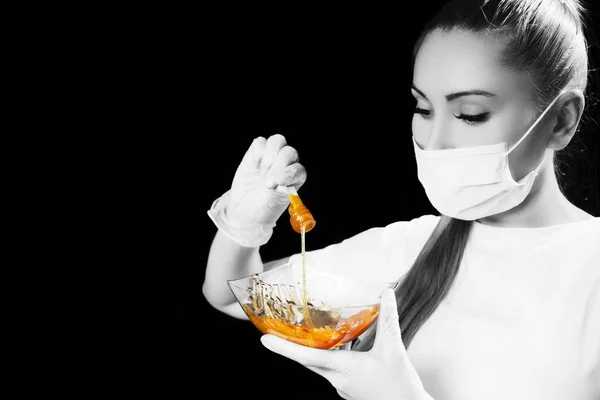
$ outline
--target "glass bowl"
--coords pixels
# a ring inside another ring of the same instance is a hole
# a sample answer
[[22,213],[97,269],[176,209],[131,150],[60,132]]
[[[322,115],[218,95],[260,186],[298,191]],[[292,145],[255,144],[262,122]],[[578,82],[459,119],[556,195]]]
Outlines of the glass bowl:
[[289,262],[274,269],[242,278],[228,281],[228,285],[251,322],[264,334],[273,334],[292,342],[310,347],[324,349],[333,349],[348,343],[356,338],[372,325],[378,316],[380,296],[386,288],[394,288],[398,282],[384,282],[352,279],[321,271],[307,263],[305,269],[302,262]]

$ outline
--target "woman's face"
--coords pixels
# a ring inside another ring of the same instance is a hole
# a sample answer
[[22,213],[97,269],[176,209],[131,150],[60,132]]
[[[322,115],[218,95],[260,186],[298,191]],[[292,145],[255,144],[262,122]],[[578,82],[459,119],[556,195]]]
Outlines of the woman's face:
[[[413,135],[418,145],[425,150],[447,149],[495,144],[507,141],[509,148],[518,141],[536,119],[533,85],[528,75],[502,66],[499,59],[501,43],[483,35],[458,30],[447,32],[436,30],[427,37],[418,52],[415,62],[412,93],[417,102],[412,124]],[[548,138],[541,132],[548,127],[549,118],[544,118],[508,157],[513,178],[518,180],[534,169],[543,156]]]

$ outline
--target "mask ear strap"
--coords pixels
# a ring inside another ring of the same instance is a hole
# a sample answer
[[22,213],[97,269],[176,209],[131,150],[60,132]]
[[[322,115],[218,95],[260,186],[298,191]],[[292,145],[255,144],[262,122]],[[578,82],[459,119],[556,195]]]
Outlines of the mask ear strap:
[[560,97],[564,92],[565,91],[561,91],[552,101],[540,115],[527,131],[506,153],[506,155],[510,154],[533,130],[535,127],[539,122],[551,108],[553,105]]

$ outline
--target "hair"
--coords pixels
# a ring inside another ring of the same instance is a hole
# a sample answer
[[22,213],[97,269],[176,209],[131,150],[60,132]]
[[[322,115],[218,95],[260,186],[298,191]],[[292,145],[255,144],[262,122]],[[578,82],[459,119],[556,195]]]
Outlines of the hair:
[[[447,31],[458,30],[483,34],[504,39],[501,57],[501,62],[510,68],[526,72],[530,75],[537,95],[539,112],[562,90],[579,89],[585,94],[587,89],[588,67],[587,43],[583,33],[584,24],[582,15],[585,7],[575,0],[450,0],[443,7],[423,28],[414,48],[413,63],[423,42],[431,32],[438,30]],[[472,223],[442,215],[437,225],[408,272],[395,289],[401,331],[404,345],[408,348],[417,332],[435,310],[449,291],[459,270]],[[358,350],[367,350],[373,345],[376,328],[371,328],[352,347]],[[559,170],[555,159],[555,170]]]

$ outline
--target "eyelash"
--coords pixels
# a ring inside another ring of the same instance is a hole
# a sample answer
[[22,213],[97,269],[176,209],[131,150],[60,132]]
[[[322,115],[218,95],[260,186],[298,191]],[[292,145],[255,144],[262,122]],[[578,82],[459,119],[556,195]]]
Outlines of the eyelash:
[[[485,121],[489,115],[487,111],[486,113],[477,114],[473,115],[465,114],[461,114],[455,117],[464,121],[469,124],[476,124],[481,123]],[[416,107],[414,111],[415,113],[419,114],[426,119],[430,117],[430,111]]]

